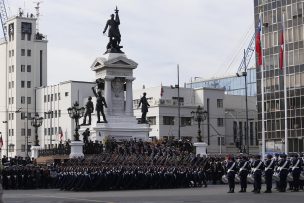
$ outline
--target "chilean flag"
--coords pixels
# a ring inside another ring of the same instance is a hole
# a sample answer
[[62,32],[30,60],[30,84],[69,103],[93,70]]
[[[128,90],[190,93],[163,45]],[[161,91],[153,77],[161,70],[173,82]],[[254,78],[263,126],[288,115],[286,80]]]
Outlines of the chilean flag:
[[256,53],[258,58],[258,62],[257,60],[259,66],[263,65],[262,64],[262,56],[263,58],[262,54],[261,39],[262,23],[261,15],[260,13],[259,18],[258,29],[256,35],[256,45],[255,43],[256,49]]
[[284,17],[283,15],[282,24],[282,29],[280,35],[280,47],[279,62],[279,66],[281,70],[283,69],[284,61]]

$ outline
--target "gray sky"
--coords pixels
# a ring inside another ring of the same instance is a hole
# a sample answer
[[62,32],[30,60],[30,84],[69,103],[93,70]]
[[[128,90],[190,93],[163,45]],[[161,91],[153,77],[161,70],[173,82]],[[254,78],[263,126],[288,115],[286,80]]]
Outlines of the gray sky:
[[[94,81],[94,74],[89,68],[95,58],[104,54],[108,38],[102,35],[102,31],[108,18],[114,11],[116,5],[118,6],[121,23],[120,27],[123,49],[127,56],[139,64],[133,75],[137,78],[134,82],[134,88],[141,88],[143,84],[147,87],[161,85],[172,85],[177,83],[176,64],[180,65],[180,83],[189,82],[192,77],[200,77],[207,78],[235,73],[240,63],[243,52],[253,34],[253,0],[43,0],[41,7],[40,31],[48,37],[48,78],[49,84],[55,84],[62,81],[71,80]],[[25,12],[35,13],[33,0],[4,0],[7,2],[8,12],[16,15],[19,7],[25,8]]]

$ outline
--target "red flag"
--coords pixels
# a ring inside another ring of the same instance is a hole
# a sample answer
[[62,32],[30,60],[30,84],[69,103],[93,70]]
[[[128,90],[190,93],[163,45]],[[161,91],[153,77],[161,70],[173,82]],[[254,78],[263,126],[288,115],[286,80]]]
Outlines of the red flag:
[[63,134],[62,129],[60,132],[60,139],[62,142]]
[[160,95],[162,98],[164,91],[162,84],[161,82],[161,90]]
[[2,149],[3,143],[2,135],[1,133],[0,142],[0,149]]
[[282,23],[282,29],[280,35],[280,53],[279,58],[280,56],[279,61],[279,66],[281,70],[283,69],[284,61],[284,18],[283,16]]
[[256,48],[256,52],[258,59],[258,64],[259,66],[262,65],[262,61],[263,63],[262,58],[263,57],[262,54],[261,39],[261,34],[262,26],[261,28],[262,24],[261,15],[260,13],[259,20],[258,29],[256,35],[256,45],[255,43]]

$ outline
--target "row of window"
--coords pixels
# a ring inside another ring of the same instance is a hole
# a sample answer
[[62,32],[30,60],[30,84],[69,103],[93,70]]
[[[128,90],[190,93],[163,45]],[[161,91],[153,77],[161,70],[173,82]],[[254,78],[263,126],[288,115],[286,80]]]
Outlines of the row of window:
[[[163,125],[175,125],[175,117],[173,116],[163,116]],[[191,126],[192,124],[192,117],[181,117],[181,120],[180,120],[182,128],[184,126]],[[147,117],[148,122],[149,120],[150,125],[156,125],[156,117],[154,116],[152,117]],[[223,127],[224,125],[224,118],[217,118],[217,126],[219,127]]]
[[25,96],[21,96],[21,104],[27,104],[25,103],[30,104],[31,104],[31,97],[27,97],[27,101]]
[[21,84],[21,88],[25,88],[25,82],[26,82],[26,86],[27,88],[31,88],[31,81],[24,81],[22,79]]
[[8,88],[10,89],[15,87],[15,85],[14,81],[12,81],[8,83]]
[[60,127],[56,128],[58,127],[53,127],[51,128],[44,128],[44,135],[56,135],[62,132],[62,128]]
[[47,113],[45,113],[45,117],[43,118],[47,119],[61,117],[61,110],[56,111],[58,110],[53,110],[55,111],[50,111]]
[[30,57],[31,55],[31,49],[26,49],[28,50],[22,49],[21,50],[21,56],[25,56],[26,52],[27,54],[27,56]]
[[[283,90],[283,86],[284,84],[283,80],[280,80],[280,76],[274,76],[276,77],[272,77],[264,78],[264,92],[278,91]],[[294,74],[286,75],[286,87],[289,89],[303,87],[304,85],[304,72],[302,73],[298,73]]]
[[[8,151],[10,152],[14,152],[15,150],[15,145],[11,144],[8,146]],[[25,147],[27,146],[23,144],[21,146],[21,152],[25,152],[26,151]],[[31,145],[28,145],[27,147],[27,151],[30,152],[31,150]]]
[[9,58],[14,56],[14,49],[10,50],[9,51]]
[[[61,100],[61,96],[60,93],[53,93],[55,94],[44,95],[44,103],[48,102],[53,101]],[[65,92],[65,96],[68,96],[68,92]]]

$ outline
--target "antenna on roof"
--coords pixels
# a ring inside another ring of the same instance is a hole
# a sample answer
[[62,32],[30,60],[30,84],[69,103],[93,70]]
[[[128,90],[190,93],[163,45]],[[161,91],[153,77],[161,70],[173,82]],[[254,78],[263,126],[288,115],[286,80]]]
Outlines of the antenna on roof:
[[39,26],[40,12],[40,3],[44,2],[42,1],[37,1],[39,2],[34,2],[32,3],[36,3],[35,9],[36,11],[36,19],[37,17],[36,26],[36,33],[40,32],[39,31]]

